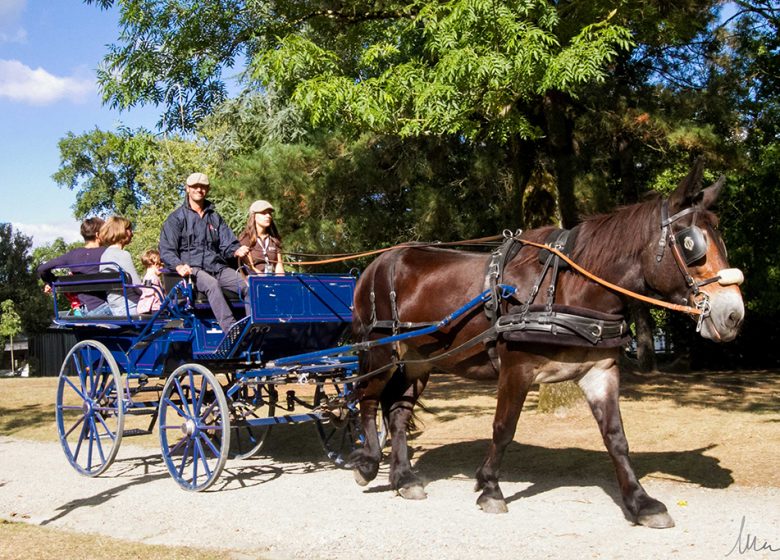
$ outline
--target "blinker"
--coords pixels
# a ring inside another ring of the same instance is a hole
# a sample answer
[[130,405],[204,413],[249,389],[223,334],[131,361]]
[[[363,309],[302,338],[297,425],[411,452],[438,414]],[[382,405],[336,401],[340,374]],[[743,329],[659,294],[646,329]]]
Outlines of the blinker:
[[705,256],[707,249],[707,243],[703,233],[699,227],[695,226],[691,226],[681,230],[675,234],[675,239],[682,252],[683,259],[688,267]]

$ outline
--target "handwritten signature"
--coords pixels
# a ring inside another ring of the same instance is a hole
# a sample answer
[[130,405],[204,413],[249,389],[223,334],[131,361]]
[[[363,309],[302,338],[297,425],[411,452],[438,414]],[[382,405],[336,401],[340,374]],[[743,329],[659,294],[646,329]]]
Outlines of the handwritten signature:
[[743,515],[741,522],[739,533],[734,545],[726,555],[728,556],[735,552],[742,554],[752,551],[757,552],[763,551],[774,552],[780,552],[780,546],[774,546],[765,540],[761,541],[758,536],[745,532],[746,519]]

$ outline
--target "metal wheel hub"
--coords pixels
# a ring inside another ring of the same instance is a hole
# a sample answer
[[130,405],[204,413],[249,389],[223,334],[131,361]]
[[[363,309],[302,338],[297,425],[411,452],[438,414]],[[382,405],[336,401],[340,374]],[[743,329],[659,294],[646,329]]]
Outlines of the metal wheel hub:
[[194,420],[188,419],[181,427],[181,431],[186,435],[191,437],[197,433],[197,426]]

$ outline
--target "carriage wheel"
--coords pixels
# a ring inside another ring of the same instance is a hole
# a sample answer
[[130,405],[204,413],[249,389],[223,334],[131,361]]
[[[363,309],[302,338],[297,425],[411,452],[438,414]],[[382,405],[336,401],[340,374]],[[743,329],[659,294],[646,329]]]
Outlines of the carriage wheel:
[[[338,466],[344,465],[350,453],[363,444],[365,440],[360,421],[359,411],[356,403],[351,402],[337,406],[328,406],[327,402],[346,396],[352,391],[353,387],[351,383],[343,383],[329,382],[322,385],[318,385],[315,393],[314,402],[315,407],[321,407],[328,411],[325,420],[316,420],[316,427],[326,454]],[[386,422],[380,408],[377,412],[377,424],[380,450],[385,446],[388,432]]]
[[121,378],[119,368],[116,361],[106,346],[97,341],[85,340],[74,345],[63,362],[59,375],[56,406],[56,421],[60,441],[68,461],[82,475],[93,477],[102,474],[113,462],[121,442],[124,424],[124,408],[121,397]]
[[230,444],[230,426],[228,405],[223,391],[215,375],[200,364],[185,364],[176,369],[169,377],[164,387],[159,407],[159,425],[160,441],[163,459],[172,477],[186,490],[195,491],[205,490],[215,482],[224,467]]
[[274,416],[278,394],[274,385],[270,384],[258,384],[243,387],[238,394],[230,404],[231,414],[231,425],[230,451],[229,455],[231,459],[248,459],[260,451],[266,442],[272,426],[249,426],[247,421]]

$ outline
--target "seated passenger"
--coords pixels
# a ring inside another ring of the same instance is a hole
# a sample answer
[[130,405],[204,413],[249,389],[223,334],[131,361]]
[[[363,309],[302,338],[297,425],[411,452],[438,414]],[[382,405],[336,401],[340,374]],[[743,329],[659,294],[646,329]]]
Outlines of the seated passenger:
[[[129,275],[131,284],[140,285],[141,279],[136,270],[129,252],[123,249],[132,241],[132,226],[128,219],[114,215],[108,219],[100,229],[100,238],[106,248],[101,258],[100,272],[117,270],[121,269]],[[112,315],[123,316],[137,314],[137,304],[141,295],[141,289],[137,287],[128,287],[126,291],[127,301],[121,291],[108,292],[107,299]]]
[[151,313],[159,310],[161,303],[161,295],[163,292],[160,276],[162,265],[159,251],[153,249],[149,249],[142,254],[141,259],[142,264],[146,267],[146,271],[142,281],[145,288],[142,288],[142,295],[138,302],[137,308],[138,314],[147,313]]
[[[56,258],[50,260],[40,265],[37,270],[38,275],[45,283],[44,292],[51,293],[51,284],[56,278],[52,271],[56,268],[69,268],[72,274],[87,274],[99,272],[99,264],[105,248],[100,245],[99,231],[104,222],[101,218],[95,217],[83,220],[80,230],[81,234],[84,239],[84,246],[76,248]],[[110,314],[110,309],[106,301],[106,292],[87,292],[77,294],[74,299],[70,299],[73,315],[81,315],[96,316]],[[72,305],[78,300],[76,307]]]
[[163,224],[159,243],[160,253],[166,266],[174,268],[181,277],[192,277],[195,287],[207,297],[209,304],[223,332],[227,335],[231,327],[236,321],[230,306],[222,292],[224,288],[246,296],[246,284],[235,270],[229,267],[228,261],[231,257],[244,258],[249,250],[241,246],[230,228],[217,212],[212,203],[206,199],[210,188],[209,178],[203,173],[192,173],[186,180],[186,197],[183,204],[169,215]]
[[281,239],[273,218],[274,207],[266,200],[257,200],[250,207],[247,225],[239,237],[239,242],[250,249],[247,258],[250,271],[256,273],[275,274],[284,274],[284,269],[281,248]]

